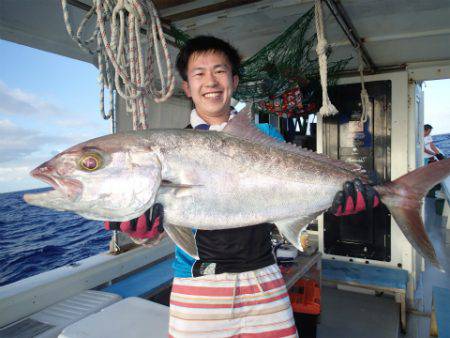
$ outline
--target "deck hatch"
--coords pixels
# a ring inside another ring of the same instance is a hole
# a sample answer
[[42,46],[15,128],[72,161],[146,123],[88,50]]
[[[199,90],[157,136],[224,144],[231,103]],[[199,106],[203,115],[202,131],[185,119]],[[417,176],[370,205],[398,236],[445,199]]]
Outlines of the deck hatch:
[[9,337],[22,338],[34,337],[50,329],[54,328],[54,326],[29,318],[20,321],[14,324],[4,328],[0,330],[0,338],[5,338]]

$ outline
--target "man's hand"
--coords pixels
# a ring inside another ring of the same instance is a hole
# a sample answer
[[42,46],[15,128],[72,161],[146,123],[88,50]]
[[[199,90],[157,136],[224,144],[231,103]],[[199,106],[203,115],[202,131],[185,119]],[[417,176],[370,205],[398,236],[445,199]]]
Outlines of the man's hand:
[[445,158],[445,157],[442,153],[438,153],[434,156],[439,160],[444,160]]
[[155,239],[164,231],[163,224],[164,212],[162,204],[157,203],[143,214],[139,217],[130,221],[120,222],[105,222],[105,228],[108,230],[115,230],[123,232],[130,236],[133,239],[148,240]]
[[335,196],[333,202],[330,212],[336,216],[343,216],[355,214],[366,209],[370,209],[379,205],[380,201],[379,196],[375,189],[369,185],[365,185],[358,179],[356,179],[352,182],[349,181],[344,183],[343,190],[338,192]]

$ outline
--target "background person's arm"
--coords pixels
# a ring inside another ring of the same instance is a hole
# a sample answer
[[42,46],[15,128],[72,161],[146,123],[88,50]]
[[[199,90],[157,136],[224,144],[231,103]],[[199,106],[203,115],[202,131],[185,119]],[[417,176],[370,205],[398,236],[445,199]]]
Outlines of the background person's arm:
[[431,142],[430,145],[430,147],[434,153],[431,155],[436,155],[440,153],[439,149],[435,146],[433,142]]
[[435,152],[426,148],[425,146],[424,149],[425,153],[430,154],[428,155],[433,155],[434,157],[435,153]]

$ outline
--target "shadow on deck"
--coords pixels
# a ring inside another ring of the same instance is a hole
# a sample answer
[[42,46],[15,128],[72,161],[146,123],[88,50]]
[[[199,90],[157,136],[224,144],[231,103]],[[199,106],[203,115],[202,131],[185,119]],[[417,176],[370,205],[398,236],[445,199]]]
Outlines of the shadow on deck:
[[399,326],[399,308],[392,297],[383,295],[378,297],[372,295],[360,294],[326,287],[322,288],[322,311],[320,323],[317,328],[317,338],[326,338],[420,338],[429,337],[431,304],[432,298],[431,294],[433,286],[439,286],[450,289],[450,245],[446,245],[444,234],[445,229],[442,225],[442,217],[435,213],[435,198],[425,198],[425,222],[428,234],[436,249],[437,255],[446,273],[442,272],[427,263],[426,268],[421,277],[416,293],[416,311],[408,313],[407,328],[407,334],[400,333]]

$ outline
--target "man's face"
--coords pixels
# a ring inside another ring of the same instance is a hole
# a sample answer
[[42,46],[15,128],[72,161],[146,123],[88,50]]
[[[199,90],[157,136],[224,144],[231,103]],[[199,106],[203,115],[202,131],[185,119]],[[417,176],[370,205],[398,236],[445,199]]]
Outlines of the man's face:
[[200,117],[205,117],[216,118],[228,115],[232,93],[237,87],[239,79],[237,75],[232,76],[232,68],[225,54],[218,52],[206,52],[202,53],[196,53],[192,54],[188,62],[187,73],[187,81],[183,81],[183,88],[187,96],[191,98]]
[[429,135],[431,133],[431,129],[424,129],[424,135],[425,137]]

